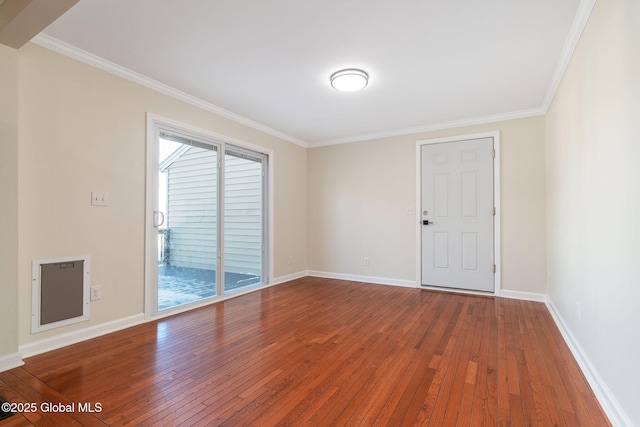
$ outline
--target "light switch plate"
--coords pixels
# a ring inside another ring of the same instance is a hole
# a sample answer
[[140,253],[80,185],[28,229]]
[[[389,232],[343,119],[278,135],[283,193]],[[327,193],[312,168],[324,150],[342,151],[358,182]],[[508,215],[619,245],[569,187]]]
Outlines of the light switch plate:
[[92,191],[91,194],[91,205],[94,206],[108,206],[108,192],[102,191]]

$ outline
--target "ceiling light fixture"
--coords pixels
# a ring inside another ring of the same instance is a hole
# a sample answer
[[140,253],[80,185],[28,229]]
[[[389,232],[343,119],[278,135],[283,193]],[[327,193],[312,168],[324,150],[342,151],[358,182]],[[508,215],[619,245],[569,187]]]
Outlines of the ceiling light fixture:
[[343,69],[332,74],[330,78],[332,87],[340,91],[351,92],[360,90],[366,87],[368,83],[368,74],[362,70],[356,69]]

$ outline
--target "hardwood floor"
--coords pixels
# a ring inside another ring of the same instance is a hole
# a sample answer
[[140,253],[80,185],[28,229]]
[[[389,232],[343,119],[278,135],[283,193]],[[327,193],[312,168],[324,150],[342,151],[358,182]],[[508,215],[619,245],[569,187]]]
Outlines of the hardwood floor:
[[[39,411],[18,414],[0,422],[1,426],[46,425],[239,425],[350,426],[354,425],[487,426],[605,426],[610,425],[543,303],[456,294],[315,278],[304,278],[178,315],[135,327],[27,359],[25,366],[0,373],[0,396],[13,403],[35,403]],[[44,402],[75,406],[67,413],[41,411]],[[86,404],[101,405],[101,412],[82,412]]]

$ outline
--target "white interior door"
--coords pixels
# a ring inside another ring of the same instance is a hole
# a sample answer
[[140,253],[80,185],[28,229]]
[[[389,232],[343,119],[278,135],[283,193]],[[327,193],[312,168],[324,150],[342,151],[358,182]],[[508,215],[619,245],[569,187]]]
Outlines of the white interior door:
[[493,137],[469,140],[421,145],[421,193],[422,285],[491,292],[494,292],[494,228]]

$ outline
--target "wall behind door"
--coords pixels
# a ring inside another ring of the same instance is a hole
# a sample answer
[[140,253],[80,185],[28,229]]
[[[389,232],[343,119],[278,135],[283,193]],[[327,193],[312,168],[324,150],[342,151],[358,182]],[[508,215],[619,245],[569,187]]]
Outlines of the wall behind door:
[[[415,207],[416,177],[415,145],[417,140],[499,130],[501,134],[502,268],[502,288],[515,291],[546,294],[546,252],[545,149],[545,126],[543,116],[481,125],[309,149],[308,157],[309,267],[315,271],[383,278],[395,281],[416,281],[416,216],[405,214],[405,207]],[[364,256],[369,258],[369,266],[363,265]]]

